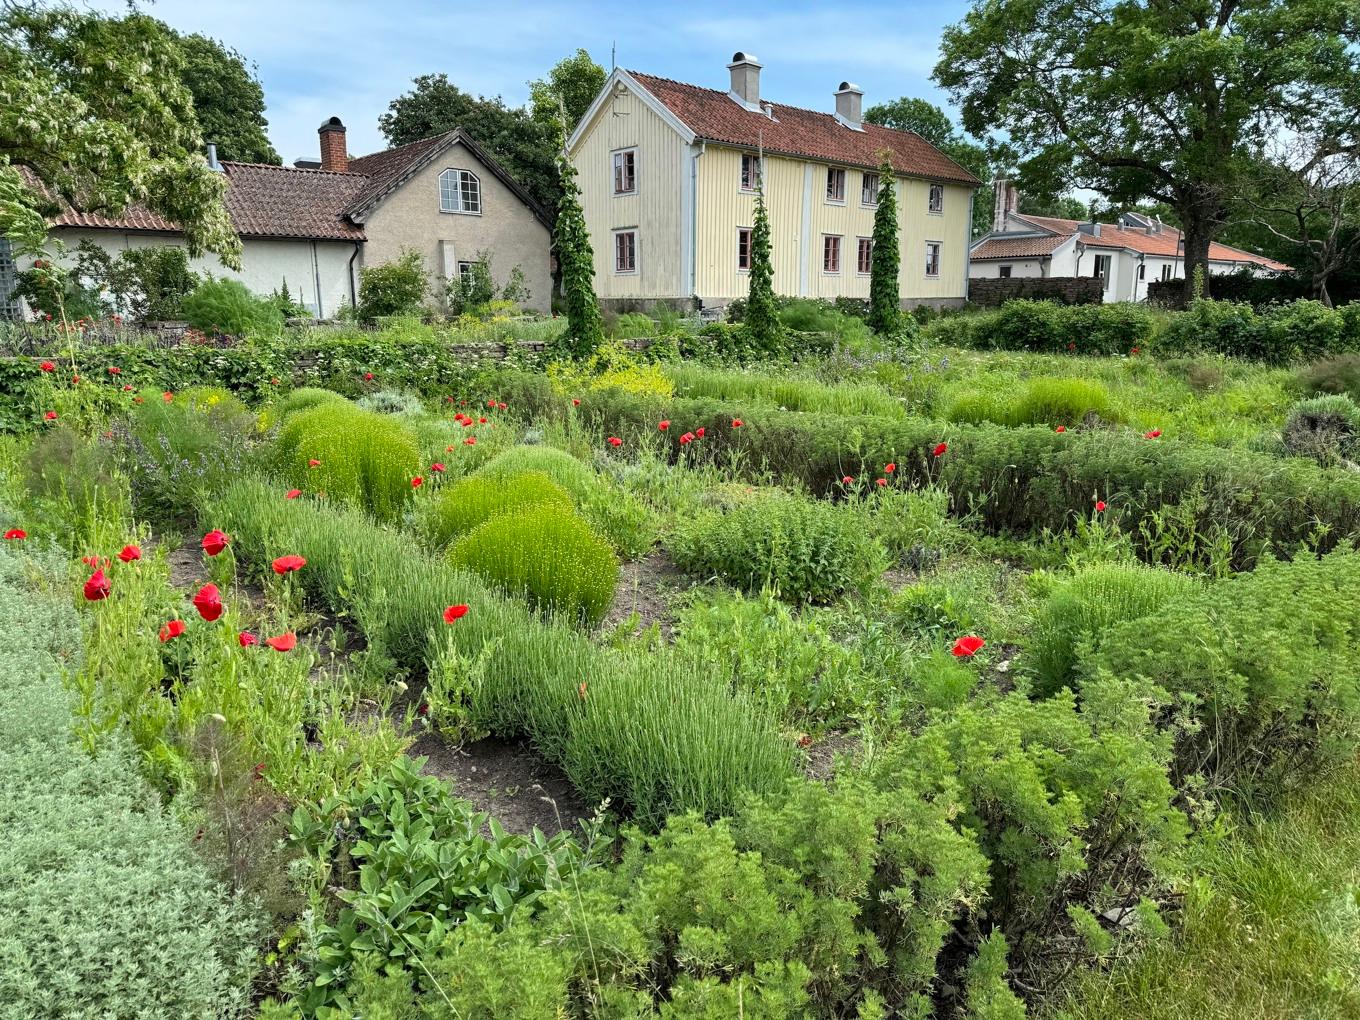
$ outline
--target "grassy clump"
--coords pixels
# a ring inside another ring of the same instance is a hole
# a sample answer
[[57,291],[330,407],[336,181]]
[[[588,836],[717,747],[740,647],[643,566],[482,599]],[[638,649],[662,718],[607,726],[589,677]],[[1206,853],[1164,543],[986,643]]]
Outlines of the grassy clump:
[[559,504],[541,502],[519,506],[515,512],[492,517],[459,539],[448,553],[453,565],[469,570],[512,593],[524,594],[539,608],[591,626],[599,621],[612,603],[620,569],[609,545],[596,535],[584,521]]
[[1310,457],[1325,465],[1353,458],[1360,446],[1360,408],[1348,394],[1332,394],[1312,397],[1298,402],[1289,411],[1282,432],[1285,448],[1292,454]]
[[1084,379],[1043,377],[1031,380],[1020,393],[1009,399],[990,393],[966,393],[957,398],[946,413],[947,420],[972,423],[991,422],[1008,426],[1041,425],[1073,427],[1089,420],[1111,422],[1121,418],[1104,386]]
[[420,529],[433,546],[441,547],[495,517],[533,507],[547,505],[566,515],[572,511],[571,495],[544,472],[526,472],[518,475],[491,477],[474,476],[464,479],[445,489],[426,505],[420,516]]
[[1071,683],[1078,656],[1078,647],[1083,640],[1098,639],[1102,632],[1115,624],[1151,616],[1166,605],[1196,590],[1196,583],[1188,577],[1165,569],[1137,564],[1100,564],[1086,568],[1052,592],[1038,613],[1030,649],[1030,667],[1036,672],[1038,689],[1050,693]]
[[545,474],[569,493],[577,503],[587,500],[599,489],[601,482],[594,471],[569,453],[553,447],[537,445],[520,445],[512,448],[498,455],[477,470],[476,475],[490,479],[506,479],[529,472]]
[[57,1017],[246,1016],[249,1012],[257,921],[232,901],[189,847],[189,835],[166,813],[138,776],[137,753],[121,735],[113,734],[95,759],[71,743],[72,718],[61,673],[80,656],[80,628],[65,591],[40,591],[60,566],[47,562],[45,580],[33,563],[0,548],[0,776],[5,777],[0,816],[6,847],[0,858],[0,956],[0,989],[7,1015]]
[[326,402],[291,415],[283,425],[278,440],[278,458],[285,473],[295,486],[309,493],[325,493],[327,497],[356,503],[381,519],[394,519],[404,508],[412,492],[411,480],[420,470],[419,446],[414,436],[396,418],[364,410],[347,402]]
[[874,414],[895,417],[905,416],[905,404],[877,385],[854,382],[829,383],[794,375],[776,375],[766,372],[714,368],[690,362],[680,362],[667,366],[666,371],[680,396],[735,401],[800,411],[841,414]]
[[759,494],[727,511],[710,510],[697,513],[679,525],[669,544],[674,562],[688,573],[700,576],[716,576],[746,591],[756,591],[768,586],[790,602],[829,603],[849,591],[860,589],[886,566],[883,548],[865,534],[857,515],[828,504],[778,492]]

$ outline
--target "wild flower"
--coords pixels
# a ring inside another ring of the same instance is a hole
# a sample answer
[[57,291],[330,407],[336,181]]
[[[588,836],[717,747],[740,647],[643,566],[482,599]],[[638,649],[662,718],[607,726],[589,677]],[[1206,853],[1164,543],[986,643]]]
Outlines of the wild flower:
[[285,495],[285,499],[290,500],[298,498],[303,493],[298,489],[290,489]]
[[220,554],[230,543],[230,537],[218,529],[213,529],[204,535],[201,541],[201,547],[208,556],[214,557]]
[[142,559],[142,551],[138,545],[132,544],[126,544],[117,555],[117,558],[124,563],[129,563]]
[[174,619],[163,625],[158,632],[158,636],[161,643],[165,643],[184,634],[186,630],[186,626],[184,622],[178,619]]
[[202,586],[192,599],[192,603],[205,621],[213,622],[220,618],[224,609],[219,590],[215,584],[209,583]]
[[249,631],[241,631],[238,636],[238,644],[243,648],[258,645],[259,641],[258,637]]
[[20,528],[11,528],[4,533],[5,540],[22,540],[27,538],[27,532]]
[[296,645],[296,638],[294,632],[287,632],[281,635],[270,637],[265,639],[265,643],[270,647],[276,651],[285,652],[291,651]]
[[944,455],[948,449],[948,444],[945,442],[940,442],[934,447],[932,452],[934,457],[938,458]]
[[103,568],[98,568],[85,582],[83,588],[84,597],[89,601],[98,601],[107,598],[111,591],[110,584],[104,573]]
[[971,657],[987,644],[980,636],[968,635],[957,639],[951,649],[951,654],[956,657]]
[[276,558],[272,563],[272,568],[275,573],[280,576],[300,570],[307,562],[303,556],[290,554]]
[[451,624],[460,619],[468,612],[469,606],[465,604],[449,605],[443,612],[443,619],[446,624]]

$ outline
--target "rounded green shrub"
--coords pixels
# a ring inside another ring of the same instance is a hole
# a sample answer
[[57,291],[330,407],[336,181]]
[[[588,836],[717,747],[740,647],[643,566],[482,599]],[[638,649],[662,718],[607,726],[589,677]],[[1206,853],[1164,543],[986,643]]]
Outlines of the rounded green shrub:
[[316,387],[302,387],[291,391],[270,406],[270,410],[275,420],[280,420],[298,412],[310,409],[325,403],[344,402],[345,398],[334,391]]
[[1098,637],[1103,630],[1118,624],[1151,616],[1161,607],[1194,591],[1198,585],[1191,578],[1165,569],[1138,564],[1101,564],[1086,568],[1054,590],[1037,615],[1029,652],[1029,664],[1037,679],[1036,687],[1043,693],[1051,693],[1071,683],[1078,660],[1079,645],[1085,639]]
[[1329,464],[1353,457],[1360,446],[1360,407],[1347,394],[1331,394],[1314,397],[1300,401],[1291,408],[1282,430],[1284,448],[1291,454],[1310,457],[1323,464]]
[[1035,425],[1040,424],[1074,426],[1093,416],[1105,421],[1116,421],[1119,417],[1105,388],[1098,383],[1078,378],[1036,378],[1031,381],[1010,407],[1008,425]]
[[508,478],[528,472],[538,472],[548,475],[579,502],[590,498],[601,484],[594,470],[570,454],[552,447],[537,445],[520,445],[505,451],[489,461],[476,472],[476,476],[492,478]]
[[295,486],[309,493],[325,493],[328,498],[357,503],[382,520],[394,520],[403,510],[413,491],[411,481],[420,469],[419,446],[413,435],[396,418],[364,410],[347,401],[330,401],[287,417],[280,432],[277,449],[282,468]]
[[1010,416],[1010,405],[996,394],[988,392],[965,392],[953,400],[943,415],[947,421],[976,424],[987,422],[1004,423]]
[[1355,399],[1360,399],[1360,354],[1347,353],[1319,361],[1300,369],[1297,375],[1298,384],[1307,394],[1346,394]]
[[492,518],[458,540],[448,554],[453,565],[469,570],[511,592],[525,595],[536,607],[590,625],[597,624],[612,603],[620,569],[610,547],[577,515],[552,504],[542,504]]
[[846,508],[783,493],[771,493],[738,504],[726,513],[712,510],[701,512],[680,525],[670,542],[671,557],[682,570],[698,576],[715,576],[751,592],[769,586],[788,601],[825,603],[862,586],[886,567],[884,549],[866,534],[859,516]]
[[201,283],[183,299],[182,308],[185,319],[196,328],[206,332],[236,335],[278,335],[283,328],[283,317],[276,306],[267,300],[256,296],[240,281],[232,279],[210,279]]
[[420,530],[434,546],[442,546],[497,516],[531,507],[548,505],[563,513],[570,513],[574,507],[570,495],[544,472],[526,472],[505,478],[473,476],[461,480],[444,490],[434,499],[428,502],[420,518]]

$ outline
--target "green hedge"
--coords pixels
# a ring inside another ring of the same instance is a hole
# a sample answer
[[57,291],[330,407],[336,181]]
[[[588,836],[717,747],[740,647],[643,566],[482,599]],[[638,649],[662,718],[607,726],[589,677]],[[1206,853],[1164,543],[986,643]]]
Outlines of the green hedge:
[[[1090,516],[1095,499],[1108,502],[1110,516],[1131,532],[1158,511],[1193,508],[1197,530],[1227,536],[1235,565],[1250,566],[1267,548],[1288,555],[1306,541],[1326,552],[1345,537],[1360,534],[1360,474],[1297,460],[1112,430],[1055,433],[1052,429],[950,424],[925,419],[819,415],[735,406],[714,401],[645,398],[615,390],[587,393],[579,409],[598,428],[632,443],[657,434],[656,421],[670,419],[669,436],[705,427],[705,440],[689,445],[687,456],[724,464],[740,464],[756,478],[765,468],[778,477],[803,482],[817,495],[843,492],[842,477],[872,475],[894,461],[898,479],[917,484],[939,483],[949,491],[955,513],[974,513],[980,525],[994,532],[1033,535],[1070,528],[1077,519]],[[943,456],[932,455],[940,442],[949,444]]]

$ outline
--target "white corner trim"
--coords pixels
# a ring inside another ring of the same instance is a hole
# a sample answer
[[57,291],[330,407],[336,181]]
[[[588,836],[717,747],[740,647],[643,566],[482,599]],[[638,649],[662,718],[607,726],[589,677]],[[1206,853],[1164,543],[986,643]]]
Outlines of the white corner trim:
[[801,213],[800,253],[800,277],[799,282],[800,296],[810,296],[810,260],[813,254],[810,249],[811,242],[812,198],[814,182],[814,172],[813,163],[805,163],[804,188]]
[[570,155],[594,123],[614,92],[615,85],[621,82],[666,123],[681,136],[686,144],[693,144],[696,133],[691,129],[634,78],[621,68],[617,68],[610,76],[566,142],[566,150]]

